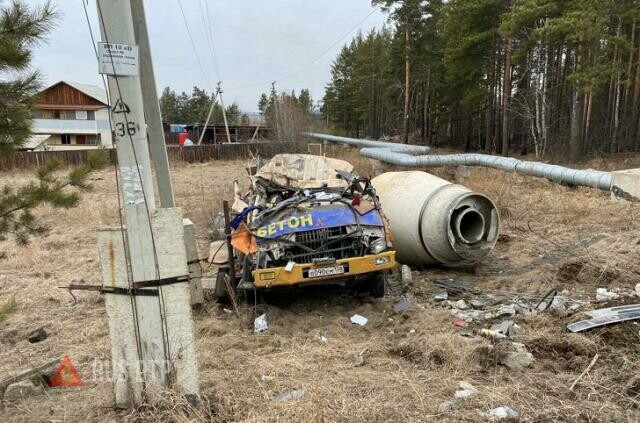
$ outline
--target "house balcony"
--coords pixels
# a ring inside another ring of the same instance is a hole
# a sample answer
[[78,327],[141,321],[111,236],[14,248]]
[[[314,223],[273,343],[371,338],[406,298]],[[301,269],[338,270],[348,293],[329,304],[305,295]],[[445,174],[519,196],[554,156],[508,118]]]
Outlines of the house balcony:
[[77,120],[55,119],[33,119],[32,127],[33,133],[54,134],[97,134],[101,132],[110,130],[109,122],[106,120]]

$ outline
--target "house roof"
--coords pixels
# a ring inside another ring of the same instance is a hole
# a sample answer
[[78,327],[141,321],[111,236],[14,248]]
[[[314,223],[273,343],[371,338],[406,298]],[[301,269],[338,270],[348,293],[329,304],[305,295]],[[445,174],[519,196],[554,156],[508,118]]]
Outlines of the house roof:
[[56,85],[59,83],[64,83],[99,101],[108,106],[108,101],[107,94],[103,88],[99,86],[68,81],[62,80],[55,84],[51,85],[52,86]]
[[32,134],[24,143],[24,144],[20,146],[20,149],[25,150],[33,150],[39,147],[43,144],[46,143],[51,136],[50,134]]

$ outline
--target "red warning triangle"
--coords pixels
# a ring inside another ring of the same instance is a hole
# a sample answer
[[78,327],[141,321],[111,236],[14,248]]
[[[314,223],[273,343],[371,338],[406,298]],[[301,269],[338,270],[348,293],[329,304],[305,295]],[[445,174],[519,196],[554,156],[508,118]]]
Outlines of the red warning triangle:
[[59,366],[51,379],[50,378],[49,385],[50,387],[73,386],[84,386],[84,383],[75,367],[68,356],[65,356],[61,361]]

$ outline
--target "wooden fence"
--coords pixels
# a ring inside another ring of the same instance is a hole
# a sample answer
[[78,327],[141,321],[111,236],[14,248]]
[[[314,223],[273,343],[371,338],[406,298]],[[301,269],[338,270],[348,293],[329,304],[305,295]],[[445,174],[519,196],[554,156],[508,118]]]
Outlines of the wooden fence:
[[[238,143],[182,147],[167,145],[168,157],[171,162],[205,162],[213,160],[228,160],[247,159],[253,155],[259,155],[265,159],[281,153],[307,153],[307,143],[302,142],[298,143]],[[90,150],[53,151],[21,152],[12,153],[0,158],[0,171],[5,171],[17,169],[27,169],[39,166],[50,160],[58,160],[67,165],[76,165],[86,162],[87,154]],[[117,159],[115,150],[107,150],[113,164]]]

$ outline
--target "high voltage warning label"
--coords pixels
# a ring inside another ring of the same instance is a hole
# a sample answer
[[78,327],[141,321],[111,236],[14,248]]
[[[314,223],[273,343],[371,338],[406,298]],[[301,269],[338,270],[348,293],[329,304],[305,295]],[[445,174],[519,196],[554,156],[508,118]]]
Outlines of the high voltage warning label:
[[139,53],[138,46],[115,43],[102,43],[98,43],[99,65],[99,72],[103,74],[122,76],[137,76],[139,73]]

